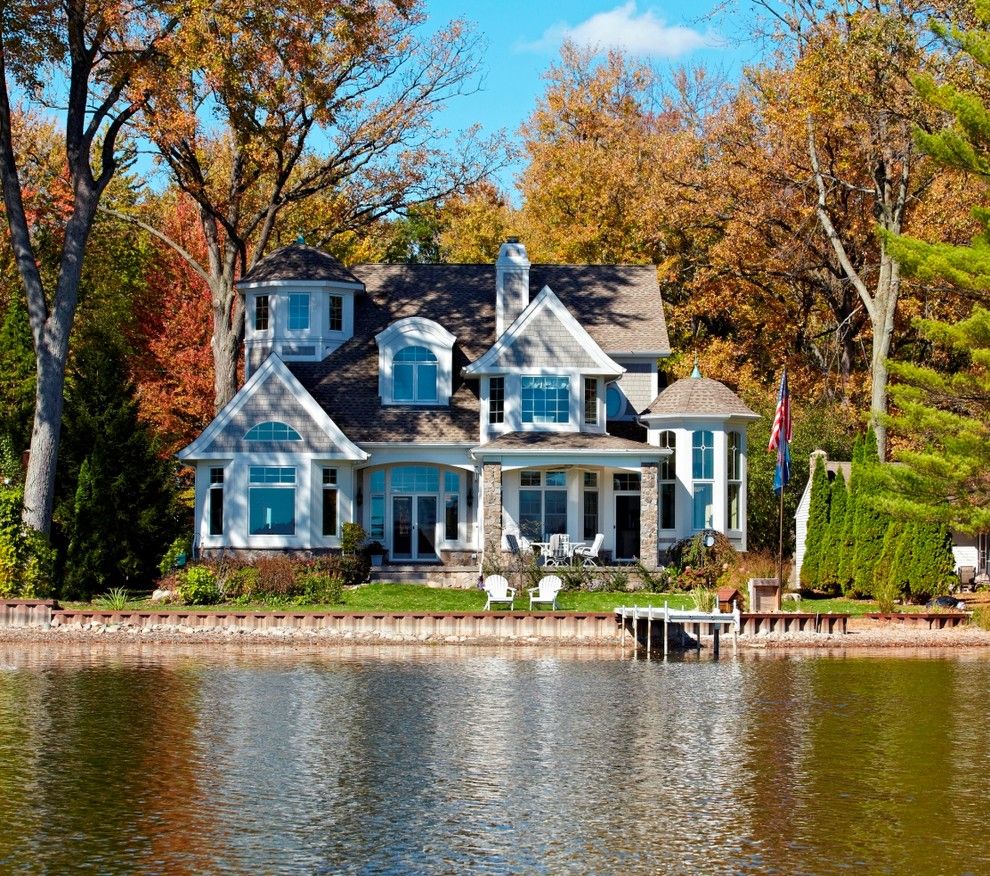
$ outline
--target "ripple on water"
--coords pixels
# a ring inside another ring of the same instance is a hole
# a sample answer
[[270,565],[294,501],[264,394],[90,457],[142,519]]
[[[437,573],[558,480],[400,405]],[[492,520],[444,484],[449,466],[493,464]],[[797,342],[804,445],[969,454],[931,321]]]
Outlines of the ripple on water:
[[990,857],[981,839],[990,782],[983,765],[990,740],[981,708],[990,693],[990,661],[811,656],[665,663],[617,659],[614,654],[399,650],[267,654],[147,649],[122,653],[81,648],[62,654],[2,646],[0,684],[0,871],[132,873],[664,873],[989,872]]

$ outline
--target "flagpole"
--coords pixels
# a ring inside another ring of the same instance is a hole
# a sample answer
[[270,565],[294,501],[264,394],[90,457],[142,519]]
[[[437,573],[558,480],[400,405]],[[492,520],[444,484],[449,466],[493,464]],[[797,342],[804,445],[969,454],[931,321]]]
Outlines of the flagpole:
[[777,577],[781,592],[782,594],[784,590],[783,573],[783,548],[784,526],[784,487],[782,483],[780,491],[779,514],[779,535],[778,550]]

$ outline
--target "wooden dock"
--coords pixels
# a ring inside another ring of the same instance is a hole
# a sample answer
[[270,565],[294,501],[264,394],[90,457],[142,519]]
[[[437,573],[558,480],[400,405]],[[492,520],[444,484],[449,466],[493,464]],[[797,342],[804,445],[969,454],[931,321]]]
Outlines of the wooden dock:
[[672,635],[676,638],[682,648],[688,627],[693,627],[696,648],[700,651],[703,628],[713,639],[713,655],[718,657],[720,648],[720,635],[724,629],[732,633],[734,646],[741,626],[741,614],[737,607],[728,613],[717,610],[712,612],[672,609],[665,603],[663,607],[620,607],[615,609],[616,620],[623,645],[625,641],[624,632],[628,629],[632,634],[635,647],[643,637],[648,657],[653,651],[654,624],[662,625],[662,650],[665,657],[669,654]]

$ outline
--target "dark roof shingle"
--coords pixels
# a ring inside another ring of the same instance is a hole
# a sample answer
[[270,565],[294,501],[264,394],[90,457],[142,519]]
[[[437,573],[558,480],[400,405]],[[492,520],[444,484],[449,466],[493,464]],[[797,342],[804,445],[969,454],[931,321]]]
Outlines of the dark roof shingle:
[[644,442],[634,441],[608,434],[575,432],[510,432],[478,447],[486,451],[520,450],[529,449],[576,450],[597,450],[601,451],[620,450],[643,451],[648,452],[655,451],[659,453],[659,449]]
[[345,266],[331,255],[314,247],[297,243],[273,251],[261,260],[241,279],[241,283],[294,280],[338,282],[354,284],[360,282]]
[[719,381],[702,377],[688,377],[679,380],[664,389],[644,412],[642,416],[657,415],[679,415],[688,414],[732,416],[754,418],[759,418],[733,391]]
[[[478,380],[464,380],[460,370],[484,354],[495,341],[495,265],[392,265],[370,264],[353,266],[351,274],[365,285],[366,294],[355,301],[354,337],[320,363],[291,363],[291,370],[349,438],[358,442],[393,441],[443,443],[477,442],[479,429]],[[581,266],[533,265],[530,274],[531,300],[547,284],[605,352],[669,351],[669,345],[655,268],[648,266]],[[378,348],[374,336],[396,321],[414,315],[434,320],[457,337],[453,353],[453,391],[449,407],[381,406],[378,394]]]

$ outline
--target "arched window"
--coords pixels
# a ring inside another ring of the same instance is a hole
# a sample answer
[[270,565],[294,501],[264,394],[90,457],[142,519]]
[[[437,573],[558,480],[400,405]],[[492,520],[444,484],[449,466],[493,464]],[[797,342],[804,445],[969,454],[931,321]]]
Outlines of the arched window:
[[437,400],[437,358],[429,349],[419,346],[409,346],[398,351],[393,360],[393,397],[396,402],[427,402]]
[[267,421],[254,426],[245,434],[245,440],[250,441],[301,441],[301,436],[297,431],[285,423],[278,421]]

